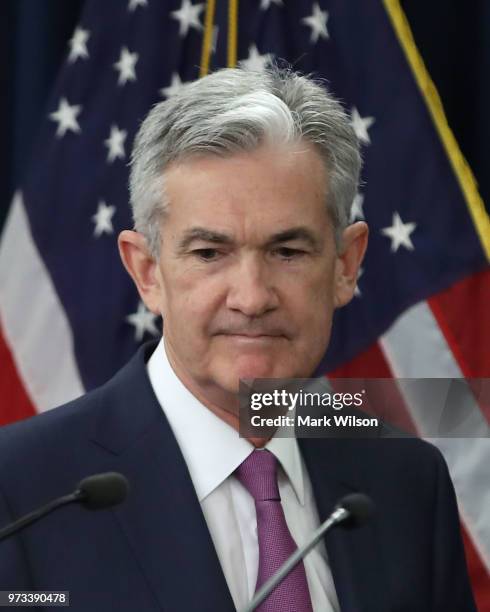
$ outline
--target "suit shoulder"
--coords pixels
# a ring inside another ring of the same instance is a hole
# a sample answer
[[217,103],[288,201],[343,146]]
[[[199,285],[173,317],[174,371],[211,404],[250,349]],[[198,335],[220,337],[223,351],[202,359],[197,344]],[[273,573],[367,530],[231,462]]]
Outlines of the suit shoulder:
[[131,360],[110,379],[102,385],[71,401],[57,407],[24,420],[0,428],[0,446],[4,449],[10,445],[16,445],[18,441],[29,438],[43,437],[45,442],[47,436],[56,436],[62,430],[64,434],[75,427],[83,427],[84,423],[91,420],[100,407],[113,397],[124,395],[144,369],[144,361],[154,348],[154,343],[147,343],[141,347]]
[[[146,373],[145,360],[154,348],[153,342],[142,346],[131,360],[109,380],[101,386],[72,401],[22,421],[0,428],[0,474],[9,476],[9,467],[16,472],[22,467],[31,470],[36,470],[41,466],[51,470],[54,465],[61,466],[68,461],[76,463],[86,450],[88,444],[93,445],[100,427],[111,436],[115,435],[118,440],[125,437],[128,423],[134,424],[133,407],[139,400],[149,384]],[[118,423],[122,431],[117,431]]]
[[8,461],[9,457],[14,457],[19,453],[23,453],[27,447],[31,456],[39,449],[44,452],[51,444],[56,445],[69,443],[73,436],[85,433],[90,426],[94,415],[101,404],[105,392],[103,386],[65,404],[23,420],[4,426],[0,430],[0,454],[2,458],[2,464]]
[[438,448],[429,442],[415,437],[403,437],[399,438],[373,438],[342,440],[335,441],[334,449],[336,460],[348,466],[355,460],[358,471],[371,476],[366,476],[369,480],[374,474],[379,482],[398,482],[400,488],[403,483],[416,488],[422,487],[424,482],[429,488],[442,475],[447,472],[446,461]]
[[381,440],[383,452],[387,452],[400,457],[400,459],[407,459],[411,460],[416,459],[423,461],[439,460],[442,456],[440,450],[432,443],[414,436],[402,436],[398,437],[388,438]]
[[416,437],[403,437],[378,440],[377,449],[383,463],[386,467],[398,470],[403,469],[407,469],[414,474],[428,475],[437,472],[442,468],[446,468],[446,462],[441,452],[434,444]]
[[[376,475],[376,483],[372,486],[377,489],[382,488],[388,483],[396,484],[396,493],[403,497],[414,497],[420,501],[426,499],[427,504],[432,505],[438,487],[443,483],[448,486],[450,482],[449,471],[445,460],[440,450],[430,442],[417,438],[379,439],[372,449],[372,461],[366,463],[366,473],[371,475],[365,477],[372,482],[372,475]],[[396,498],[395,491],[392,485],[390,490]]]

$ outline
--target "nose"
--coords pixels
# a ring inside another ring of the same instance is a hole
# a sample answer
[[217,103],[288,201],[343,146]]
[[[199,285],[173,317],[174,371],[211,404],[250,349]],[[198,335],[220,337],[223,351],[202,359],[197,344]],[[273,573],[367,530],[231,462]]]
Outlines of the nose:
[[250,257],[244,257],[237,268],[232,272],[233,276],[228,293],[227,300],[227,307],[233,310],[236,310],[250,317],[258,317],[278,307],[278,297],[272,283],[273,279],[269,277],[266,262],[260,260],[260,257],[255,254],[250,254]]

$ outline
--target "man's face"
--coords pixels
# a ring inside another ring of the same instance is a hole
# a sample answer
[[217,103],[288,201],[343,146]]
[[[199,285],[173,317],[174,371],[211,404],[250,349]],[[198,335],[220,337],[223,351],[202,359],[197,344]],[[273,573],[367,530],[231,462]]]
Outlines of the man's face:
[[229,158],[201,157],[174,164],[166,172],[166,189],[170,204],[162,228],[162,247],[155,273],[157,287],[146,304],[163,315],[165,344],[173,367],[184,381],[206,392],[237,392],[239,379],[274,377],[307,377],[311,375],[328,345],[333,309],[348,301],[341,280],[342,262],[336,253],[333,228],[325,204],[325,169],[317,152],[306,143],[292,147],[275,149],[264,147],[254,152],[237,154]]

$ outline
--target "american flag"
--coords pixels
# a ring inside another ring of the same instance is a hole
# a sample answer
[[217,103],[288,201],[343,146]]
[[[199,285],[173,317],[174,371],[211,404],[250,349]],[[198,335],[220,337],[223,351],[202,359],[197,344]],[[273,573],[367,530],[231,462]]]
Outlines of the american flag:
[[[134,135],[150,107],[208,71],[237,63],[247,69],[260,70],[272,59],[284,58],[300,71],[328,80],[330,89],[344,102],[364,151],[363,184],[353,203],[352,220],[365,219],[370,227],[370,245],[359,276],[354,301],[336,314],[332,339],[319,371],[333,376],[413,378],[420,377],[489,377],[490,223],[472,175],[447,124],[441,103],[423,64],[398,1],[289,0],[257,0],[201,3],[191,0],[88,0],[68,47],[64,63],[47,108],[33,160],[14,199],[0,243],[0,423],[5,423],[47,410],[103,383],[132,356],[140,342],[159,334],[159,322],[144,307],[119,260],[116,244],[118,231],[132,226],[128,201],[128,160]],[[490,566],[490,439],[433,439],[447,458],[457,493],[471,575],[480,610],[490,610],[489,574]],[[421,436],[425,425],[408,398],[404,398],[407,410]]]

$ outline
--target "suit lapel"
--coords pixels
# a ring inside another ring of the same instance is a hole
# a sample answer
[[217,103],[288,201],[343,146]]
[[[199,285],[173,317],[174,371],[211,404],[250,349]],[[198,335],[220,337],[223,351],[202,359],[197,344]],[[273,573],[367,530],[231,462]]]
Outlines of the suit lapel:
[[106,396],[94,429],[93,442],[107,451],[107,467],[121,472],[129,479],[131,488],[128,499],[114,512],[132,551],[161,609],[229,612],[235,608],[185,463],[168,423],[154,395],[145,370],[145,362],[155,345],[145,347],[105,388]]
[[[326,535],[325,541],[331,569],[342,612],[381,612],[386,610],[384,592],[387,587],[382,578],[382,561],[377,545],[375,517],[360,528],[349,530],[337,526]],[[354,492],[370,493],[367,479],[363,475],[364,470],[362,449],[364,444],[378,442],[350,439],[302,439],[298,440],[311,480],[321,523],[327,518],[337,503],[344,495]]]

